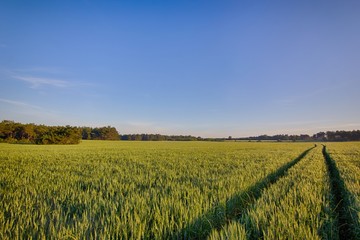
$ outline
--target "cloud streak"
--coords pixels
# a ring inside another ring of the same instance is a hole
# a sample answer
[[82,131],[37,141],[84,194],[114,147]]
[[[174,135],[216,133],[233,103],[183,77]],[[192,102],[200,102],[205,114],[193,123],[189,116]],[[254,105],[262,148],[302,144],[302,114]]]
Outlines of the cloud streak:
[[22,76],[14,75],[16,76],[11,76],[15,79],[23,81],[31,84],[31,88],[38,88],[42,86],[50,86],[60,88],[64,88],[70,86],[70,83],[66,81],[62,80],[48,78],[36,77],[26,76]]
[[44,109],[38,106],[34,105],[33,105],[26,103],[18,101],[11,100],[7,99],[0,98],[0,102],[2,102],[13,105],[18,107],[29,108],[38,110],[42,110]]
[[0,98],[0,115],[5,118],[22,122],[46,122],[49,124],[57,124],[61,118],[61,114],[36,105],[33,105],[25,102],[8,99],[4,98]]

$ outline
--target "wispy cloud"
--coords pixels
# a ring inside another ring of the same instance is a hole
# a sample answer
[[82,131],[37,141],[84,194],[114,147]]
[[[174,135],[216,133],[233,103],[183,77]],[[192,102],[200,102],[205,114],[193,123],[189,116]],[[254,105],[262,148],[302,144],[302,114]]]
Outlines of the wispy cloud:
[[20,68],[14,69],[11,71],[14,73],[19,73],[19,75],[38,75],[47,74],[58,75],[71,74],[71,73],[64,69],[59,67],[38,66],[31,66],[29,67]]
[[62,115],[58,112],[25,102],[10,99],[0,98],[0,116],[4,117],[8,119],[24,122],[38,122],[57,123]]
[[16,76],[11,76],[15,79],[30,83],[32,88],[36,88],[46,85],[54,87],[58,87],[62,88],[70,86],[70,83],[67,81],[55,79],[38,77],[26,76],[22,76],[14,75]]
[[0,102],[2,102],[10,104],[18,107],[29,108],[39,110],[41,110],[44,109],[38,106],[29,104],[24,102],[11,100],[7,99],[0,98]]
[[29,68],[7,69],[0,68],[0,74],[9,79],[23,82],[29,84],[29,87],[33,89],[39,89],[47,87],[62,89],[66,89],[80,87],[97,87],[97,85],[91,82],[85,81],[79,81],[71,78],[70,73],[60,68],[52,67],[27,67]]

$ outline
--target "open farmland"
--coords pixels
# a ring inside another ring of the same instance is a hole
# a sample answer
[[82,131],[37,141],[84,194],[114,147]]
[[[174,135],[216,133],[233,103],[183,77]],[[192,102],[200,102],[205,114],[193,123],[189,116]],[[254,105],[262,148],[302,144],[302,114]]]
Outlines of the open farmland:
[[353,236],[359,238],[360,236],[360,168],[360,143],[329,143],[328,146],[329,152],[329,156],[336,164],[336,168],[340,177],[337,181],[339,186],[339,193],[342,197],[342,210],[341,214],[342,218],[341,221],[347,222],[350,228],[354,231]]
[[[290,239],[300,236],[304,238],[339,239],[338,215],[335,209],[334,187],[328,165],[323,155],[321,146],[314,148],[314,143],[258,143],[236,142],[132,142],[110,141],[84,141],[80,145],[54,146],[0,144],[0,239],[50,238],[55,239],[204,239],[259,238],[272,239],[281,236]],[[336,164],[347,188],[345,193],[349,200],[344,207],[351,207],[356,214],[349,228],[352,234],[358,234],[359,180],[359,143],[344,144],[330,143],[326,150]]]

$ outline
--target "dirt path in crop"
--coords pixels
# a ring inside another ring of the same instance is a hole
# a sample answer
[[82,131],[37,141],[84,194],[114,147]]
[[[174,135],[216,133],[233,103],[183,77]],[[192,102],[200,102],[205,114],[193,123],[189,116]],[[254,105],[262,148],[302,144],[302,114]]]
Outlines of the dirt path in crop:
[[[293,160],[285,164],[250,187],[244,192],[235,195],[225,203],[225,212],[223,206],[220,205],[215,207],[207,213],[200,217],[183,229],[178,232],[173,234],[171,238],[174,239],[206,239],[210,234],[213,229],[220,229],[231,221],[240,218],[242,214],[244,214],[249,206],[256,202],[256,200],[260,198],[264,190],[270,187],[271,185],[276,183],[279,179],[287,174],[288,170],[296,164],[308,154],[315,146],[306,150]],[[183,233],[187,231],[187,234]]]
[[350,200],[351,194],[348,190],[343,180],[337,167],[335,162],[327,151],[324,144],[322,151],[327,166],[329,177],[330,177],[331,191],[334,201],[332,204],[332,207],[337,216],[338,227],[339,235],[339,240],[357,239],[356,233],[354,227],[355,223],[359,221],[357,213],[351,207]]

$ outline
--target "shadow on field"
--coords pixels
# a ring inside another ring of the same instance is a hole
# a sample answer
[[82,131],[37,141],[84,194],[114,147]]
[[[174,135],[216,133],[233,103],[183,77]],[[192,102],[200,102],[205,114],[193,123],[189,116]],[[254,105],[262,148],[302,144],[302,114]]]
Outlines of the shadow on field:
[[298,157],[287,163],[268,175],[264,178],[240,193],[235,195],[226,202],[215,206],[207,212],[178,232],[169,234],[169,239],[206,239],[214,228],[218,230],[232,220],[238,219],[246,210],[247,207],[254,203],[257,199],[261,197],[263,190],[267,188],[272,184],[274,184],[277,180],[285,175],[289,169],[297,163],[309,153],[314,147],[312,147],[301,153]]
[[339,239],[359,239],[360,235],[359,228],[360,226],[359,221],[358,214],[356,209],[352,207],[355,202],[355,196],[352,195],[347,188],[344,182],[336,165],[336,163],[331,157],[327,150],[325,145],[323,145],[322,152],[327,166],[330,179],[331,191],[333,196],[333,200],[332,207],[336,213],[338,221]]

